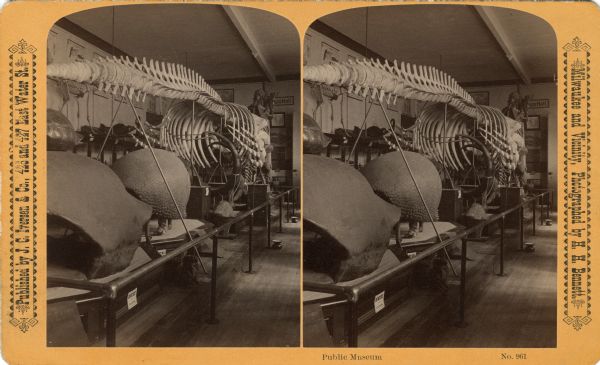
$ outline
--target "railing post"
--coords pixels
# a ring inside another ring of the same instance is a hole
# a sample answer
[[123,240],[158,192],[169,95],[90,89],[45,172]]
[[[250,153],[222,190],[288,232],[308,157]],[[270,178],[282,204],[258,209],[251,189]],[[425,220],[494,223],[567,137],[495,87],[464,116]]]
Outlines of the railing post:
[[290,191],[289,189],[286,193],[286,207],[287,223],[290,223],[291,219],[290,208]]
[[501,222],[501,226],[500,235],[501,233],[500,242],[500,272],[499,276],[504,276],[504,254],[505,234],[505,216],[502,216]]
[[520,250],[523,250],[524,248],[524,239],[525,241],[524,234],[524,210],[523,205],[521,205],[519,210],[520,212]]
[[283,232],[282,228],[283,218],[283,194],[282,194],[279,199],[279,233],[281,233]]
[[358,331],[359,333],[358,322],[359,318],[358,311],[358,307],[357,303],[353,300],[349,300],[348,327],[348,347],[354,348],[358,347]]
[[538,198],[537,197],[532,200],[532,215],[533,213],[532,220],[532,235],[535,236],[536,234],[536,216],[537,202]]
[[268,199],[267,197],[266,216],[267,220],[266,224],[267,232],[267,248],[271,248],[271,201],[270,196]]
[[217,324],[218,322],[216,315],[216,306],[217,284],[217,269],[218,247],[218,238],[216,234],[212,238],[213,242],[212,253],[211,278],[210,301],[210,316],[207,322],[210,324]]
[[109,296],[108,295],[106,305],[106,347],[115,347],[116,345],[117,317],[117,313],[116,315],[117,310],[114,299]]
[[247,273],[252,273],[252,251],[253,241],[252,243],[253,237],[254,215],[253,211],[249,217],[248,238],[248,269]]
[[460,281],[459,304],[459,320],[457,326],[462,327],[466,327],[465,316],[465,310],[466,288],[466,281],[467,259],[467,239],[463,238],[461,241],[461,264]]
[[292,191],[293,195],[292,193],[292,214],[290,215],[294,216],[295,214],[296,197],[295,191]]

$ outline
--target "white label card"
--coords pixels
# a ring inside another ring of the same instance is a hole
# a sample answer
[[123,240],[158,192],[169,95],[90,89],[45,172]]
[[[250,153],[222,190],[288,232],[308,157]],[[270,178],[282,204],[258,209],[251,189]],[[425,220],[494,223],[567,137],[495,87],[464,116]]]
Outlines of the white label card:
[[166,249],[161,249],[157,250],[158,254],[162,256],[165,256],[167,252],[166,253]]
[[384,297],[385,291],[382,291],[382,292],[376,295],[374,299],[374,307],[375,313],[377,313],[382,310],[385,306]]
[[137,288],[134,289],[128,293],[127,298],[127,303],[128,311],[137,305]]

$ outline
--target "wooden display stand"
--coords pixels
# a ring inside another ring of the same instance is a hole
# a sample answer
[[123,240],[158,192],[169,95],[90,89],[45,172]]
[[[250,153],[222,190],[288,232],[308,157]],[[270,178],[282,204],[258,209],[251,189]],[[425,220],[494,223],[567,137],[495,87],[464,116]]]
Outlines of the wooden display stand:
[[[249,210],[254,208],[264,203],[268,200],[269,192],[269,185],[265,184],[248,184],[247,205],[247,209]],[[260,226],[265,226],[267,222],[266,217],[266,209],[263,209],[256,212],[254,216],[254,221],[255,225]]]
[[[411,296],[414,289],[414,274],[415,266],[408,267],[404,270],[398,270],[381,281],[380,276],[395,269],[403,264],[394,252],[395,239],[390,239],[390,248],[386,251],[378,268],[371,273],[359,278],[350,281],[334,283],[329,276],[304,268],[304,292],[303,301],[308,315],[312,315],[313,323],[304,322],[320,339],[327,338],[322,335],[322,326],[318,326],[317,305],[322,309],[322,316],[321,320],[325,320],[331,340],[325,343],[337,347],[356,347],[359,328],[363,328],[386,312],[391,311]],[[423,231],[413,238],[403,240],[402,245],[407,252],[415,252],[418,257],[426,248],[436,244],[437,240],[432,224],[426,221]],[[448,222],[435,222],[437,229],[446,236],[453,236],[463,229]],[[350,302],[344,293],[354,292],[361,292],[356,301],[351,304],[352,308],[350,312],[348,306]],[[322,346],[312,338],[309,342],[316,347]],[[328,286],[337,290],[319,290]],[[408,230],[408,224],[403,222],[403,228]]]
[[[47,289],[49,321],[47,339],[49,346],[88,346],[104,339],[106,331],[106,302],[102,295],[88,290],[63,287],[51,287]],[[115,300],[117,322],[122,323],[159,292],[161,278],[164,271],[164,267],[158,267],[147,274],[144,278],[124,289]],[[150,258],[142,249],[138,248],[129,267],[120,272],[91,282],[106,283],[126,275],[130,272],[149,262]],[[73,337],[73,332],[63,333],[61,329],[66,326],[77,333],[80,324],[87,334],[87,338]]]
[[190,194],[187,206],[187,217],[193,219],[199,219],[204,220],[210,210],[211,206],[211,197],[210,190],[208,186],[191,186]]
[[463,202],[461,194],[459,189],[442,189],[441,199],[438,210],[439,212],[439,221],[458,222],[463,212],[462,206]]
[[[521,187],[500,187],[501,202],[500,206],[501,212],[518,205],[521,204]],[[520,215],[518,211],[516,211],[506,216],[505,221],[505,227],[508,228],[520,229]]]

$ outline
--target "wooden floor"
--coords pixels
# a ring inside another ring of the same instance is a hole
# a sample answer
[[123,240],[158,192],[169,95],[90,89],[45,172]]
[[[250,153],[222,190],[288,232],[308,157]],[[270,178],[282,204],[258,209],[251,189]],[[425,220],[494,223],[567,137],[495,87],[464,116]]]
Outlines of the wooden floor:
[[[283,248],[279,250],[266,249],[265,231],[255,227],[253,273],[246,273],[248,262],[247,231],[240,232],[239,238],[232,240],[220,240],[219,253],[223,258],[219,260],[218,272],[217,317],[219,324],[208,324],[209,308],[209,280],[193,288],[167,285],[158,296],[128,319],[117,331],[117,346],[198,347],[206,346],[213,347],[273,347],[300,346],[300,292],[299,288],[300,250],[299,224],[284,223],[283,233],[277,233],[277,224],[273,224],[272,239],[283,240]],[[205,264],[210,268],[208,259],[204,259]]]
[[[498,276],[499,268],[497,238],[484,243],[469,243],[467,270],[466,327],[456,326],[458,310],[458,285],[450,285],[447,293],[421,291],[398,307],[364,329],[359,336],[359,347],[517,347],[556,347],[557,316],[556,271],[557,248],[556,219],[551,227],[537,225],[537,236],[527,236],[526,241],[535,242],[535,252],[529,253],[518,250],[518,235],[513,231],[507,242],[505,261],[505,277]],[[455,267],[460,270],[460,262],[454,261]],[[531,233],[530,224],[526,232]]]

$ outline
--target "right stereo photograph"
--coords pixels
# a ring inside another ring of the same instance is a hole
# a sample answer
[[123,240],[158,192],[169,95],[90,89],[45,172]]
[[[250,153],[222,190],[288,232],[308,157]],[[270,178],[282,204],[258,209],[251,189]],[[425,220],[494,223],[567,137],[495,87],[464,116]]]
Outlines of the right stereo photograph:
[[541,18],[521,11],[497,7],[456,5],[367,6],[330,14],[313,22],[304,37],[303,196],[303,343],[305,347],[553,348],[557,340],[557,232],[556,209],[557,173],[557,41],[552,27]]

